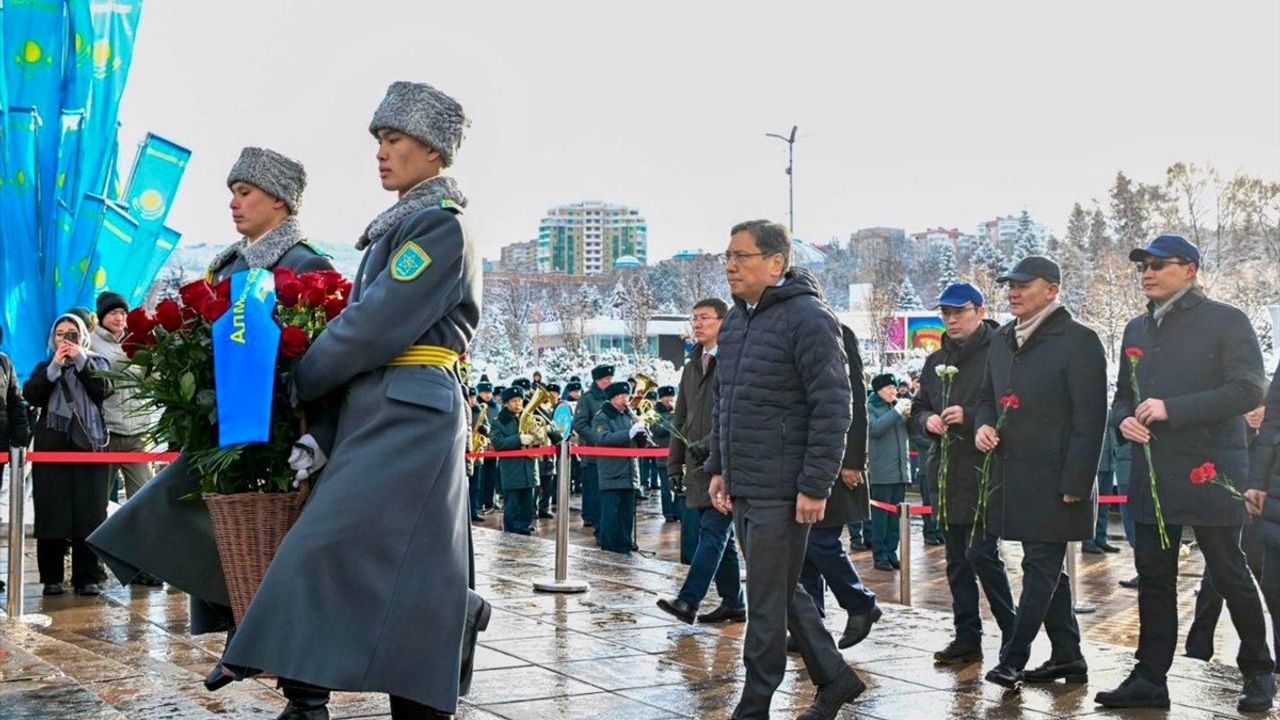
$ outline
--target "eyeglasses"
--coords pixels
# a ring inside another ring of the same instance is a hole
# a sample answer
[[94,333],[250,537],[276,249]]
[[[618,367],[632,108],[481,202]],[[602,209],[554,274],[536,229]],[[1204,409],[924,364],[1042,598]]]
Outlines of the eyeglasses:
[[1156,258],[1135,263],[1136,270],[1141,273],[1150,269],[1158,272],[1163,270],[1167,266],[1178,266],[1192,264],[1188,262],[1179,260]]
[[771,254],[763,251],[752,253],[737,251],[739,252],[725,252],[721,259],[722,264],[727,265],[740,263],[744,260],[751,257],[763,257]]

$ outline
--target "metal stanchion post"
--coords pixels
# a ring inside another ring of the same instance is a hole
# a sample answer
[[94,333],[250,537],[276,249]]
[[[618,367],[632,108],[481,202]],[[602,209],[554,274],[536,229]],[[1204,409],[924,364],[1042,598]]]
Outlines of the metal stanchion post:
[[903,502],[898,505],[899,515],[898,519],[900,536],[899,542],[900,548],[900,562],[901,566],[899,574],[900,594],[900,603],[906,606],[912,606],[911,587],[911,525],[910,504]]
[[590,588],[586,581],[572,581],[567,578],[567,559],[570,512],[570,494],[571,458],[569,442],[567,438],[561,443],[558,468],[555,555],[555,575],[553,580],[534,581],[534,590],[546,592],[569,593],[585,592]]
[[25,536],[24,521],[25,486],[27,473],[26,450],[22,448],[13,448],[10,453],[9,467],[10,483],[9,501],[10,505],[8,543],[8,574],[6,596],[6,614],[11,621],[15,621],[45,626],[51,624],[51,618],[38,614],[24,614],[24,540]]
[[1067,546],[1066,569],[1069,576],[1070,589],[1074,605],[1073,609],[1076,614],[1088,614],[1096,611],[1096,606],[1083,600],[1080,596],[1078,576],[1078,558],[1080,551],[1080,542],[1070,542]]

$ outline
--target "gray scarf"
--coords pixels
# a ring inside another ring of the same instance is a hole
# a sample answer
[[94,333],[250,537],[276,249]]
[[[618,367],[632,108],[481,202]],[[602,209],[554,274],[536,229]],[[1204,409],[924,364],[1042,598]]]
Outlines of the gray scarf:
[[[78,361],[69,366],[50,365],[45,374],[55,385],[48,404],[46,426],[56,431],[69,434],[73,424],[78,420],[93,445],[98,448],[106,448],[109,437],[101,409],[89,396],[78,375],[77,369],[86,366],[91,373],[109,370],[109,361],[104,357],[89,351],[89,337],[84,325],[77,316],[68,314],[58,318],[52,328],[65,321],[74,321],[80,334],[81,357],[84,361]],[[52,348],[56,345],[51,328],[49,341]]]
[[455,180],[449,176],[438,176],[428,179],[413,187],[391,207],[380,214],[370,223],[356,244],[356,249],[362,250],[389,230],[402,219],[421,210],[439,206],[443,200],[451,200],[464,207],[467,205],[467,199],[458,188]]
[[265,234],[255,242],[243,237],[217,255],[210,264],[210,273],[216,273],[234,260],[238,256],[244,259],[249,268],[257,268],[270,269],[296,244],[303,241],[299,222],[295,216],[290,215],[277,226]]

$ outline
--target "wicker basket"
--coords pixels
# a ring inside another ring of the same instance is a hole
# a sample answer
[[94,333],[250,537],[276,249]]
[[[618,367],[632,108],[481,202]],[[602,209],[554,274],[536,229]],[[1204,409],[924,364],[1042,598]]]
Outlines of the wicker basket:
[[305,499],[304,493],[262,493],[248,492],[225,495],[204,493],[203,499],[210,513],[214,534],[236,624],[240,623],[270,564],[283,538],[297,518]]

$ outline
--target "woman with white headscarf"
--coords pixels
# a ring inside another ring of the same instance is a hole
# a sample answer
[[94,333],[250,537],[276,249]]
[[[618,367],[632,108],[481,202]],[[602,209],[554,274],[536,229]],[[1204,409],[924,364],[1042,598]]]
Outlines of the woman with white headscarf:
[[[34,428],[34,450],[54,452],[82,452],[103,450],[107,444],[108,434],[102,412],[102,401],[111,393],[111,383],[100,374],[110,366],[106,358],[89,351],[90,336],[81,318],[69,313],[58,317],[50,332],[51,359],[37,365],[24,386],[24,395],[32,407],[40,409],[40,417]],[[39,573],[44,596],[63,594],[64,559],[69,542],[72,554],[72,584],[77,595],[99,595],[97,558],[84,539],[107,518],[107,464],[73,464],[41,463],[33,466],[33,492]]]

